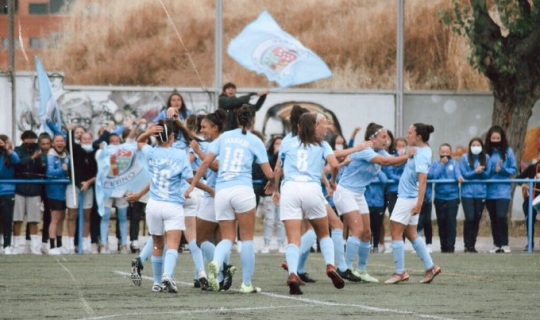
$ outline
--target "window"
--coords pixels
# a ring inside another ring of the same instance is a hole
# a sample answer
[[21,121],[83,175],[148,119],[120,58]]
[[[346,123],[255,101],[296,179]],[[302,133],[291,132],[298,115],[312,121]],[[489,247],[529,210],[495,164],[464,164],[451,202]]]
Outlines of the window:
[[[5,52],[6,51],[9,49],[9,38],[2,38],[2,48]],[[19,39],[14,39],[15,49],[20,49],[20,44]]]
[[[9,0],[0,0],[0,15],[7,15],[8,13],[8,4]],[[17,14],[18,10],[18,0],[16,0],[14,1],[15,7],[15,14]]]
[[30,15],[47,15],[49,12],[48,4],[36,3],[30,3],[29,6],[29,11]]
[[42,47],[42,39],[38,38],[30,38],[29,43],[30,48],[33,49],[41,49]]
[[50,0],[50,13],[53,14],[65,14],[66,9],[73,3],[73,0]]

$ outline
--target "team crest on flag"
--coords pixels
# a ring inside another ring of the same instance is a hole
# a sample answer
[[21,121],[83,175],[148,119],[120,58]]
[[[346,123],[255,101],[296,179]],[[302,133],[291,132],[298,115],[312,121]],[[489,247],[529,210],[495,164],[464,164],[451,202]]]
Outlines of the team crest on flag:
[[125,143],[120,145],[107,145],[102,149],[97,157],[98,172],[96,178],[96,199],[99,214],[103,216],[104,210],[104,203],[107,199],[112,197],[116,198],[123,197],[130,192],[140,192],[150,181],[148,173],[144,163],[144,154],[138,150],[136,143]]
[[133,163],[134,157],[134,153],[130,150],[120,149],[114,154],[110,155],[110,165],[109,172],[107,178],[114,178],[119,176],[123,174],[130,169]]
[[256,20],[251,23],[235,38],[229,43],[228,54],[245,68],[264,75],[271,81],[277,82],[282,88],[311,82],[330,77],[332,74],[324,61],[295,38],[283,31],[266,10]]

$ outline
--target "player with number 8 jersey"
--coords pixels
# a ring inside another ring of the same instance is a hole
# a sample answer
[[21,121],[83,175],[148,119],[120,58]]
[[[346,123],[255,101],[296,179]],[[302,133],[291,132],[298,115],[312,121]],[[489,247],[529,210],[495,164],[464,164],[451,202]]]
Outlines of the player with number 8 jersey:
[[[301,115],[298,126],[298,135],[289,139],[281,147],[279,156],[283,165],[284,180],[281,190],[282,196],[277,189],[274,192],[274,203],[280,204],[280,218],[284,222],[289,244],[286,249],[286,258],[289,275],[287,282],[290,289],[290,294],[297,295],[302,293],[299,286],[301,282],[297,272],[300,253],[299,247],[301,240],[301,224],[305,213],[306,217],[313,226],[320,241],[321,252],[325,261],[327,268],[326,272],[336,288],[340,289],[344,287],[344,281],[335,269],[334,264],[334,245],[329,235],[329,228],[325,203],[320,181],[323,169],[327,161],[331,168],[332,174],[330,183],[332,188],[335,188],[335,182],[338,171],[338,163],[332,149],[327,142],[323,140],[327,130],[327,121],[325,116],[321,114],[306,113]],[[280,175],[278,167],[275,175],[277,184]]]

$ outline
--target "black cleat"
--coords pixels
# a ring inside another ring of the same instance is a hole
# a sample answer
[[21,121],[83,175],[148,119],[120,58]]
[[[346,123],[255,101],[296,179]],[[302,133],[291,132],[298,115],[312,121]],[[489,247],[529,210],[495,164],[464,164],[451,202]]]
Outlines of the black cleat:
[[194,279],[194,286],[192,287],[197,288],[201,288],[201,286],[200,279]]
[[362,280],[361,278],[353,274],[353,272],[349,269],[345,269],[347,270],[343,272],[338,269],[337,268],[337,272],[341,278],[348,280],[352,282],[361,282]]
[[197,280],[199,284],[199,288],[200,287],[202,291],[210,291],[212,290],[206,277],[202,277]]
[[309,277],[308,273],[298,273],[298,277],[305,283],[314,283],[317,281]]
[[234,275],[236,271],[236,267],[232,265],[228,265],[224,263],[223,266],[223,285],[219,288],[224,291],[225,291],[229,290],[232,284],[233,275]]
[[137,257],[132,260],[131,265],[131,279],[134,285],[141,286],[142,282],[142,279],[141,272],[144,268],[139,257]]

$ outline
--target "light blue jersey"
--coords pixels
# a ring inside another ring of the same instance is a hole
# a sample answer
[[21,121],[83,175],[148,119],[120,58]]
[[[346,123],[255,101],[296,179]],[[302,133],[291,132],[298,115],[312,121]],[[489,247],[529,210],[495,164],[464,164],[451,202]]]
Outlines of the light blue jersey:
[[410,199],[418,197],[418,173],[428,174],[431,163],[432,155],[432,151],[430,147],[426,146],[424,147],[416,147],[416,152],[414,156],[407,161],[404,171],[399,182],[398,191],[398,198],[406,198]]
[[354,153],[350,155],[351,162],[343,168],[343,173],[340,179],[339,186],[356,193],[364,194],[366,188],[371,182],[377,178],[382,165],[370,163],[378,155],[385,157],[391,156],[384,150],[375,151],[371,148],[367,148],[365,149]]
[[147,160],[149,171],[151,175],[150,198],[159,201],[171,202],[183,204],[185,200],[182,191],[186,189],[186,179],[193,178],[193,173],[187,155],[184,151],[173,148],[152,147],[147,145],[142,150]]
[[216,185],[216,191],[236,186],[247,186],[252,187],[252,167],[254,159],[259,164],[268,163],[268,158],[264,144],[257,136],[249,132],[243,134],[241,128],[229,131],[222,134],[215,144],[211,143],[208,151],[219,157],[219,167]]
[[[205,174],[205,180],[207,185],[212,188],[215,189],[217,180],[218,173],[213,170],[209,168],[207,168]],[[205,154],[207,154],[209,150],[211,145],[217,144],[219,138],[209,143],[204,143],[206,144],[200,146],[201,151]],[[209,195],[206,191],[204,194],[206,197],[210,197],[210,193]]]
[[301,144],[298,137],[292,137],[287,142],[285,146],[282,144],[279,154],[283,165],[284,177],[284,184],[288,181],[303,182],[313,182],[320,183],[322,171],[326,163],[326,160],[329,155],[333,154],[333,151],[327,142],[323,141],[321,145],[309,145]]

